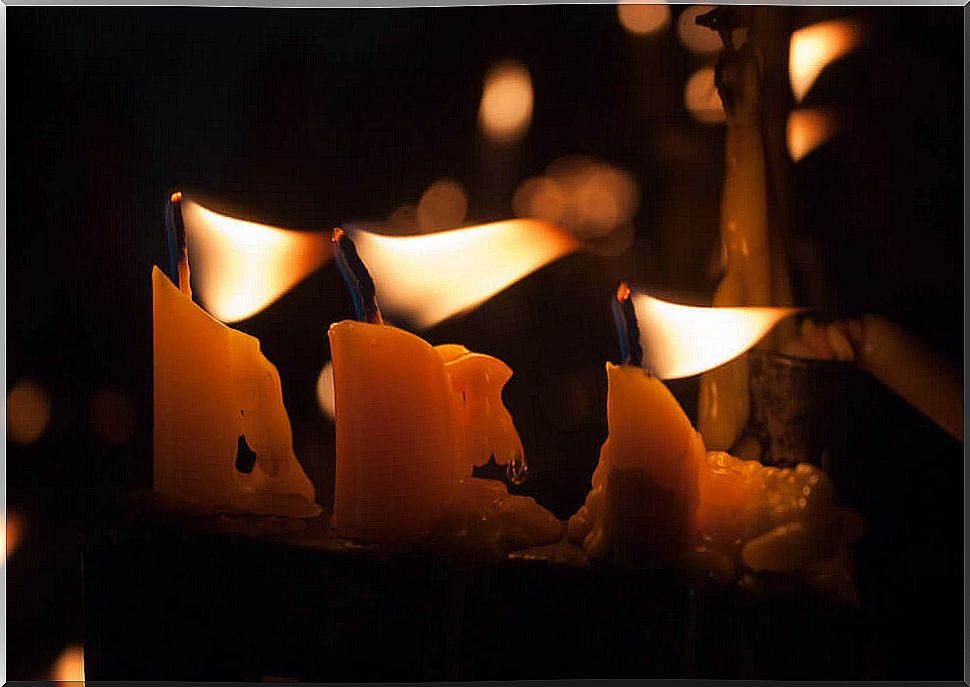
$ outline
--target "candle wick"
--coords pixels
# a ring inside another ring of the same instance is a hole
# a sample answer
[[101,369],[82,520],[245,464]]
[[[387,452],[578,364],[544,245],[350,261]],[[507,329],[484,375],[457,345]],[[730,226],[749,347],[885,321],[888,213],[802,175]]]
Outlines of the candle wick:
[[612,313],[619,343],[621,363],[625,365],[642,366],[643,351],[640,342],[640,333],[636,316],[631,297],[632,293],[626,281],[621,281],[611,305]]
[[383,324],[383,319],[376,298],[376,287],[370,274],[357,252],[355,245],[346,233],[338,227],[333,230],[332,239],[332,247],[336,263],[343,279],[351,295],[357,320],[377,324]]
[[171,195],[166,206],[165,220],[169,251],[170,272],[169,276],[172,280],[187,297],[191,298],[191,290],[187,240],[182,215],[182,201],[183,195],[181,191],[175,191]]

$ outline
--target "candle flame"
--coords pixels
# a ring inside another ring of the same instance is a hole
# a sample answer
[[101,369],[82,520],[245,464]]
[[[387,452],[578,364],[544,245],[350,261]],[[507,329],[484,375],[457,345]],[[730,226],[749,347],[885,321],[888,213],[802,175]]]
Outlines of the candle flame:
[[210,210],[185,197],[182,207],[194,288],[208,312],[223,322],[237,322],[258,313],[331,258],[329,235],[318,232],[300,232],[237,219]]
[[752,347],[780,321],[800,309],[783,307],[701,307],[681,305],[665,301],[634,291],[633,301],[640,331],[641,344],[644,352],[643,366],[661,379],[676,379],[696,375],[721,365],[739,356]]
[[411,321],[419,328],[428,328],[450,317],[470,309],[547,264],[581,248],[581,243],[568,233],[543,221],[517,219],[416,236],[387,236],[360,230],[349,231],[361,258],[368,268],[376,284],[377,298],[383,310]]
[[828,110],[820,109],[795,109],[789,115],[787,126],[787,145],[792,161],[797,162],[835,136],[838,131],[839,125],[834,113]]
[[790,43],[789,73],[793,93],[797,102],[801,102],[825,67],[856,49],[862,42],[862,26],[857,21],[849,19],[838,19],[815,24],[796,31],[792,35]]
[[527,68],[521,62],[510,60],[501,62],[493,67],[487,75],[484,83],[479,114],[479,122],[485,134],[490,140],[500,143],[512,143],[520,139],[527,131],[532,118],[534,97],[531,77]]

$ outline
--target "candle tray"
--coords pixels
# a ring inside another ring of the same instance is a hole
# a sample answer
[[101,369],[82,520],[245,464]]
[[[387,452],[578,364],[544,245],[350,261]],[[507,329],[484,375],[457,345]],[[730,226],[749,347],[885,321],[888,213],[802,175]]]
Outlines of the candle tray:
[[102,521],[87,539],[84,559],[86,675],[91,680],[296,681],[424,681],[595,678],[854,679],[862,677],[859,609],[837,605],[780,579],[781,592],[754,597],[735,587],[698,587],[671,571],[637,571],[590,567],[579,549],[564,542],[515,554],[504,560],[475,560],[432,551],[348,548],[333,535],[326,516],[300,522],[273,518],[177,515],[134,507]]

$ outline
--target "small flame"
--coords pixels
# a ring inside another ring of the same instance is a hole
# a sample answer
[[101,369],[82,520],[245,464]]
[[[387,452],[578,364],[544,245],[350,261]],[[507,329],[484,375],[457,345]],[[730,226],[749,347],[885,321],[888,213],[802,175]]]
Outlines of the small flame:
[[182,210],[190,262],[192,266],[193,290],[197,292],[205,308],[214,316],[224,322],[237,322],[261,311],[280,297],[289,289],[331,258],[329,235],[317,232],[299,232],[232,218],[212,211],[188,199],[183,199]]
[[582,244],[565,231],[543,221],[517,219],[416,236],[386,236],[358,230],[349,232],[359,254],[375,281],[378,301],[384,311],[410,320],[419,328],[427,328],[447,318],[470,309],[545,265],[579,249]]
[[795,308],[771,307],[697,307],[671,303],[634,291],[633,298],[644,353],[642,366],[661,379],[675,379],[692,376],[719,366],[739,356],[752,347],[780,321],[799,310]]
[[797,102],[801,102],[826,66],[856,49],[862,42],[862,26],[856,21],[849,19],[838,19],[815,24],[796,31],[792,35],[790,43],[789,70],[791,86]]
[[835,136],[839,127],[835,114],[829,110],[819,109],[795,109],[789,115],[787,126],[787,145],[792,161],[797,162]]

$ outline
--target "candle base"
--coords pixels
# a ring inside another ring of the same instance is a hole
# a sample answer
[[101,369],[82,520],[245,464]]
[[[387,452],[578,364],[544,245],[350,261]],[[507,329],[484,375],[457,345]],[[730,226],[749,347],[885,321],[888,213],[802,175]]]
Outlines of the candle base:
[[859,610],[828,602],[804,588],[774,597],[752,595],[737,587],[698,587],[671,571],[588,567],[579,548],[562,542],[521,551],[503,559],[469,560],[426,547],[346,547],[327,525],[326,515],[304,520],[248,516],[188,515],[161,510],[142,503],[98,524],[88,538],[84,557],[86,675],[92,680],[260,681],[268,676],[306,681],[446,681],[593,678],[744,678],[862,679]]

